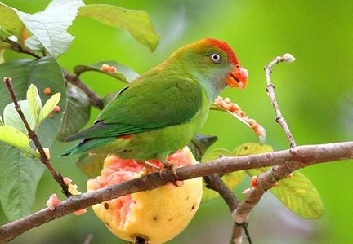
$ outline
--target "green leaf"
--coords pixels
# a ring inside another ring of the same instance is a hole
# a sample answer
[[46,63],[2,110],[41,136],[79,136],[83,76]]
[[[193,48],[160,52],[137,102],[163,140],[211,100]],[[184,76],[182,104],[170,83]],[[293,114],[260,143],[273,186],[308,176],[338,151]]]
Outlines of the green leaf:
[[[7,76],[12,78],[12,84],[18,100],[22,100],[26,98],[27,91],[30,84],[34,84],[38,89],[40,98],[44,104],[49,97],[42,92],[47,87],[51,88],[53,94],[57,93],[61,93],[61,99],[58,105],[62,108],[65,108],[66,102],[66,90],[64,80],[61,69],[57,62],[53,58],[48,57],[38,60],[18,60],[4,63],[0,65],[0,77],[4,77]],[[54,117],[44,120],[38,128],[37,132],[40,140],[43,146],[50,148],[52,142],[55,140],[56,134],[60,124],[63,112],[58,113],[53,113]],[[0,111],[3,111],[6,105],[12,103],[8,90],[6,89],[3,82],[0,86]]]
[[231,156],[232,154],[233,153],[229,150],[224,148],[218,148],[214,149],[205,153],[205,154],[202,158],[202,162],[206,162],[215,160],[223,156]]
[[[3,112],[3,114],[4,124],[7,125],[12,126],[16,128],[25,134],[29,134],[23,122],[15,108],[14,104],[12,103],[6,106]],[[29,125],[32,130],[35,129],[36,123],[36,121],[32,114],[29,104],[27,100],[20,100],[18,102],[23,113]]]
[[94,178],[100,175],[104,164],[104,160],[107,156],[107,154],[96,154],[85,153],[81,154],[77,162],[76,161],[76,166],[85,174],[90,178]]
[[90,101],[87,95],[79,88],[68,83],[67,86],[67,103],[64,115],[58,132],[57,139],[64,142],[67,137],[79,131],[88,121],[90,117],[90,113],[91,107]]
[[279,182],[279,186],[271,188],[270,192],[274,194],[278,199],[282,203],[290,210],[294,213],[304,218],[318,218],[322,215],[324,211],[324,207],[319,194],[317,190],[314,186],[309,179],[299,172],[295,171],[293,177],[284,179]]
[[3,54],[4,55],[5,50],[0,48],[0,64],[4,63],[5,62],[4,58]]
[[17,14],[26,27],[34,36],[31,40],[34,38],[39,41],[48,53],[55,58],[59,56],[64,53],[71,43],[73,41],[74,37],[67,32],[68,27],[72,24],[73,20],[75,19],[79,8],[85,4],[80,0],[52,0],[44,11],[33,14],[33,15],[19,11],[17,11]]
[[154,51],[158,44],[159,40],[159,35],[155,31],[152,22],[148,13],[144,11],[138,10],[130,10],[110,5],[98,4],[90,4],[83,7],[79,9],[79,17],[88,17],[96,20],[108,25],[124,29],[130,33],[135,39],[143,45],[149,47],[151,51]]
[[235,156],[244,156],[263,153],[269,152],[273,152],[273,148],[269,145],[268,144],[250,143],[244,143],[234,149],[232,155]]
[[57,93],[55,94],[49,98],[40,111],[38,119],[39,124],[46,118],[48,117],[50,113],[52,113],[53,110],[55,106],[59,103],[60,99],[60,93]]
[[[125,65],[118,63],[114,61],[104,61],[91,65],[76,65],[74,68],[74,73],[78,76],[85,72],[92,71],[105,74],[112,77],[117,79],[120,81],[127,83],[131,82],[139,76],[133,69]],[[116,68],[116,72],[102,72],[101,68],[103,64],[106,64],[110,66],[114,66]]]
[[13,126],[5,125],[4,126],[0,126],[0,140],[8,144],[10,144],[16,147],[27,150],[30,146],[29,145],[30,141],[27,135],[23,133],[14,127]]
[[36,86],[32,84],[30,84],[30,85],[27,92],[27,100],[29,105],[29,109],[32,115],[36,122],[38,121],[39,117],[40,110],[42,109],[42,103],[40,98],[38,94],[38,90]]
[[8,219],[12,221],[28,215],[32,213],[38,182],[44,171],[45,166],[36,159],[26,156],[19,149],[7,144],[0,142],[0,201],[3,211]]
[[24,25],[16,13],[16,10],[0,2],[0,24],[1,28],[10,33],[14,35],[18,38],[20,38],[21,34],[21,32],[25,29]]
[[[286,178],[279,181],[279,185],[276,187],[272,187],[269,191],[276,196],[279,201],[291,211],[301,217],[306,218],[319,218],[323,213],[324,207],[319,194],[314,185],[304,175],[297,171],[295,171],[292,178]],[[249,176],[257,176],[268,171],[272,167],[264,167],[264,168],[249,170],[246,171]]]
[[[244,143],[237,147],[233,150],[233,155],[236,156],[245,156],[259,154],[268,152],[272,152],[274,151],[272,147],[271,146],[267,144],[251,143]],[[259,175],[260,174],[264,173],[270,169],[272,168],[270,167],[261,167],[263,168],[256,169],[246,170],[246,172],[250,177]]]

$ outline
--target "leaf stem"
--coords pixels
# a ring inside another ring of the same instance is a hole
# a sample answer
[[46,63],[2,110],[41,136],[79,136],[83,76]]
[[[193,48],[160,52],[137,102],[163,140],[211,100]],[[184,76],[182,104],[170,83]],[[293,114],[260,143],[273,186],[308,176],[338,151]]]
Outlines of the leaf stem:
[[0,36],[0,40],[2,41],[10,44],[12,50],[20,53],[24,53],[32,56],[38,59],[41,59],[43,56],[39,54],[38,54],[31,50],[27,48],[22,46],[20,43],[16,42],[13,41],[8,38],[5,38]]

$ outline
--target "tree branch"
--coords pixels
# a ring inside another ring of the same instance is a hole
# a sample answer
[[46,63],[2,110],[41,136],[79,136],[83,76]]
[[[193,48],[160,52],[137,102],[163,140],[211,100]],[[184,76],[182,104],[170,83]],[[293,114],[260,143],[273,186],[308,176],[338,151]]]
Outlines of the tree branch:
[[[255,155],[232,157],[223,157],[210,162],[178,168],[175,174],[169,170],[165,171],[161,174],[157,173],[152,174],[109,187],[103,188],[93,192],[84,193],[78,196],[72,196],[67,200],[62,202],[53,210],[46,208],[28,216],[10,223],[4,225],[0,227],[0,241],[11,240],[23,233],[33,228],[73,212],[101,202],[106,201],[125,195],[140,191],[150,190],[170,182],[174,182],[177,180],[183,180],[215,174],[225,174],[235,171],[253,169],[262,167],[278,165],[283,168],[286,163],[293,161],[291,170],[295,170],[301,168],[325,162],[346,160],[353,158],[353,140],[352,142],[334,143],[313,145],[299,146],[294,150],[292,149]],[[259,178],[259,186],[254,189],[265,191],[266,187]],[[275,178],[282,177],[282,172],[278,169],[278,174],[274,175]],[[242,210],[236,214],[242,216]],[[240,209],[241,203],[237,209]],[[244,223],[238,221],[237,223]]]
[[92,90],[79,79],[76,75],[70,74],[67,70],[63,69],[63,72],[65,80],[70,83],[79,88],[87,95],[90,100],[91,105],[101,110],[104,108],[104,104],[103,99]]
[[214,191],[218,192],[225,201],[229,207],[230,211],[234,211],[238,205],[240,203],[239,202],[233,191],[227,187],[220,177],[219,175],[215,174],[211,175],[208,175],[203,177],[206,184],[206,187],[213,190]]
[[28,135],[31,140],[32,140],[38,151],[40,155],[40,160],[47,168],[50,172],[55,181],[59,184],[64,194],[69,197],[71,195],[68,190],[68,186],[65,183],[60,173],[55,170],[50,160],[46,154],[38,138],[38,137],[37,133],[33,130],[31,128],[24,114],[21,109],[19,104],[14,90],[12,85],[12,81],[10,77],[4,77],[4,80],[3,80],[7,87],[14,104],[16,110],[25,126],[26,130],[28,131]]
[[8,43],[11,47],[12,50],[17,52],[27,54],[32,56],[38,59],[42,58],[43,56],[31,50],[17,42],[10,40],[12,39],[1,37],[0,35],[0,40],[3,42]]
[[[203,177],[206,184],[206,187],[213,190],[214,191],[218,192],[225,201],[227,204],[231,212],[232,212],[238,207],[239,203],[239,201],[233,191],[229,188],[227,186],[222,180],[220,176],[216,174],[212,175],[208,175]],[[233,232],[231,240],[231,243],[234,243],[234,240],[239,236],[241,237],[244,229],[249,243],[251,244],[252,242],[249,234],[247,228],[247,223],[241,224],[234,223]]]

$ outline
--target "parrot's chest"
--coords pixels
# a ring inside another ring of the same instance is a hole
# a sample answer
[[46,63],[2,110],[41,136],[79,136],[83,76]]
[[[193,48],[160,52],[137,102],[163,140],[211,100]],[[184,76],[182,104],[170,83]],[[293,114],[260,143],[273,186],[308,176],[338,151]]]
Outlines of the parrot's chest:
[[185,123],[173,126],[165,127],[160,129],[148,131],[132,135],[130,138],[117,140],[115,151],[116,154],[123,158],[133,158],[137,160],[147,160],[158,159],[164,161],[168,155],[187,145],[191,140],[199,131],[207,119],[209,107],[207,105],[197,113],[193,119]]

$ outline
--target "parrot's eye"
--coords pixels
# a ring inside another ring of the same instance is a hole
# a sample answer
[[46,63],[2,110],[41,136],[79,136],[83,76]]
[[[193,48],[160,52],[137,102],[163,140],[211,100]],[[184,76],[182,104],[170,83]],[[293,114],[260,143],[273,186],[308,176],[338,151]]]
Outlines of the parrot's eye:
[[210,55],[210,57],[213,63],[221,63],[221,55],[217,54],[218,53],[214,53]]

